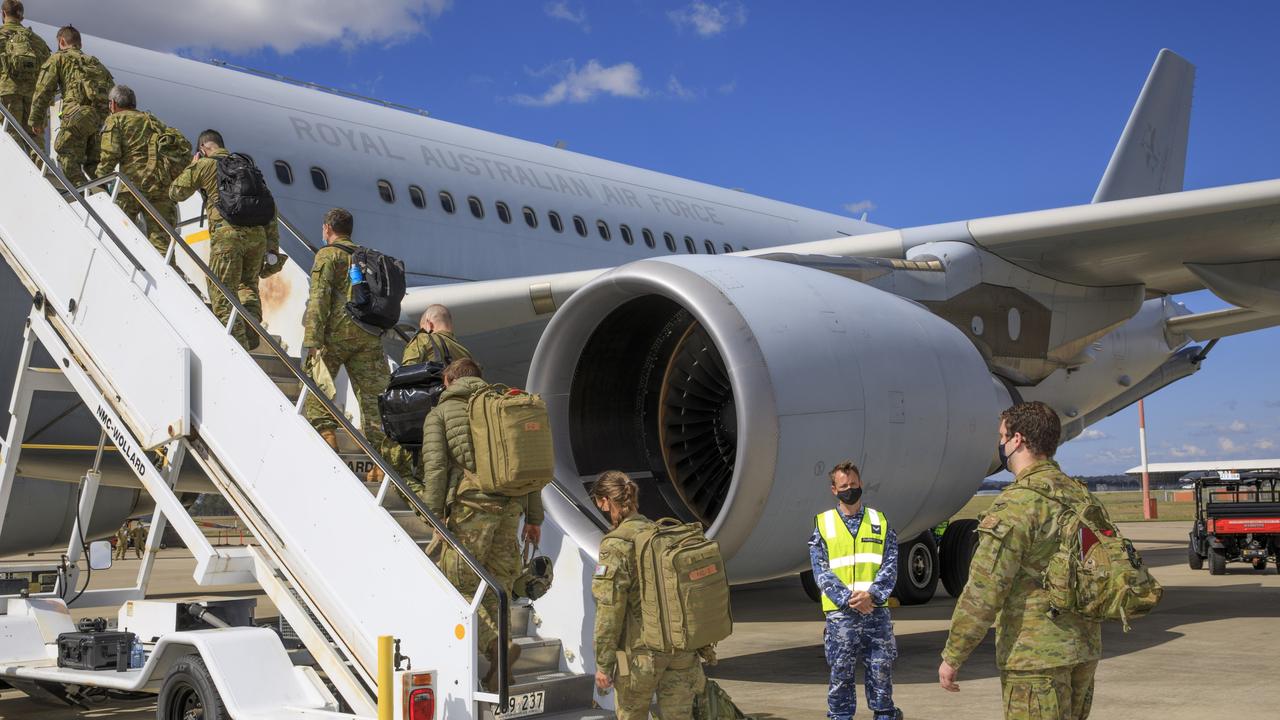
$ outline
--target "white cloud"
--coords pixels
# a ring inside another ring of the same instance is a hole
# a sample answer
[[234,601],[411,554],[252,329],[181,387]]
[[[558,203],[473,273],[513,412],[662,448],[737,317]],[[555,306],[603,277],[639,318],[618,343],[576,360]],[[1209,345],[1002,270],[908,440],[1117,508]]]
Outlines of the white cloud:
[[1227,427],[1228,430],[1235,433],[1245,433],[1249,432],[1248,424],[1238,419],[1231,422]]
[[1184,444],[1179,446],[1169,448],[1165,451],[1171,457],[1180,459],[1194,457],[1202,457],[1207,454],[1206,450],[1199,446],[1192,444]]
[[675,75],[670,75],[666,90],[674,97],[685,100],[689,100],[696,97],[697,93],[683,85]]
[[585,32],[590,32],[590,28],[584,7],[575,12],[570,8],[567,0],[555,0],[557,1],[547,3],[544,7],[544,12],[550,17],[557,19],[566,21],[577,25]]
[[856,202],[847,203],[842,206],[844,210],[852,215],[861,215],[862,213],[871,211],[877,209],[875,203],[867,198]]
[[1074,440],[1084,442],[1107,439],[1109,436],[1104,432],[1095,428],[1087,428]]
[[691,27],[699,36],[708,37],[720,34],[731,26],[742,26],[746,20],[745,6],[740,2],[722,2],[714,5],[697,0],[685,7],[667,12],[669,18],[678,28]]
[[1262,450],[1269,450],[1274,448],[1275,444],[1272,440],[1268,439],[1262,439],[1255,442],[1254,445],[1255,449]]
[[281,53],[291,53],[302,47],[337,43],[348,48],[371,42],[397,42],[426,31],[426,21],[437,17],[452,5],[453,0],[380,0],[376,2],[351,2],[347,0],[273,0],[269,2],[248,2],[241,0],[171,0],[161,3],[150,0],[41,0],[27,3],[27,19],[60,26],[72,18],[77,28],[87,34],[162,51],[186,48],[240,52],[271,48]]
[[736,80],[721,84],[717,89],[718,94],[727,95],[732,94],[736,89]]
[[[520,104],[532,106],[553,106],[564,102],[577,103],[588,102],[600,94],[622,97],[639,98],[648,94],[641,82],[641,72],[633,63],[625,62],[606,67],[593,58],[580,71],[571,60],[563,64],[563,77],[538,97],[522,94],[514,96],[512,100]],[[534,74],[539,75],[547,73],[542,71]]]
[[1114,465],[1120,463],[1126,463],[1133,460],[1137,457],[1137,451],[1133,446],[1125,447],[1103,449],[1088,455],[1087,459],[1090,463],[1097,464]]

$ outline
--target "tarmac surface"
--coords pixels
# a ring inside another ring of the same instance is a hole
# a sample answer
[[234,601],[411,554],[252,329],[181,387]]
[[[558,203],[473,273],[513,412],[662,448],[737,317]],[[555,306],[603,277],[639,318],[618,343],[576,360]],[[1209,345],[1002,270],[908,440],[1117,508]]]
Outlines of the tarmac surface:
[[[1280,577],[1273,566],[1261,574],[1242,564],[1229,564],[1226,576],[1210,576],[1207,570],[1193,571],[1186,566],[1186,522],[1122,524],[1166,590],[1162,603],[1152,615],[1136,621],[1128,635],[1115,623],[1104,627],[1104,658],[1099,667],[1092,717],[1173,720],[1224,716],[1242,720],[1280,717]],[[787,579],[734,589],[735,635],[719,646],[720,663],[709,672],[748,714],[761,719],[814,720],[825,717],[826,667],[821,644],[823,625],[819,609],[804,596],[798,580]],[[900,655],[895,668],[895,701],[908,718],[949,720],[1001,718],[999,678],[990,634],[961,671],[961,693],[946,693],[937,686],[936,672],[954,602],[939,585],[938,595],[927,605],[893,610]],[[154,702],[117,703],[86,711],[38,704],[12,691],[0,692],[0,718],[59,720],[110,718],[137,720],[155,717]],[[177,599],[203,594],[191,579],[192,560],[179,550],[168,550],[158,558],[152,585],[160,597]],[[136,559],[119,562],[101,581],[124,585],[138,569]],[[274,616],[274,608],[262,597],[257,611],[260,617]],[[221,588],[217,595],[243,595],[252,588]],[[860,692],[858,717],[870,717]]]

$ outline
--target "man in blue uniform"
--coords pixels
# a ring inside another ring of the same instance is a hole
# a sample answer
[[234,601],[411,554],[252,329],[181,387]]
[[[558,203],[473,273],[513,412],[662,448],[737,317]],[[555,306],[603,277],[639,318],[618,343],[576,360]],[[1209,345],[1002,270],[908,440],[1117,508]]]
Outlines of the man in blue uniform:
[[827,717],[833,720],[849,720],[856,712],[855,670],[859,656],[863,660],[866,701],[876,720],[899,720],[903,717],[892,701],[892,666],[897,653],[887,601],[897,579],[897,536],[882,513],[863,505],[860,472],[855,464],[846,460],[830,471],[831,489],[837,501],[836,507],[818,515],[809,544],[814,579],[822,590],[822,604],[826,617],[824,639],[825,655],[831,669]]

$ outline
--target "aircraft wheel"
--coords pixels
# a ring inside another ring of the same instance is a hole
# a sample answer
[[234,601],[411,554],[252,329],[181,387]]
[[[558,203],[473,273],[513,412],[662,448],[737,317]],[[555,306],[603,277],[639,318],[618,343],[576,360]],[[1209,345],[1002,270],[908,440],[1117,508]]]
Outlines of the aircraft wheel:
[[198,654],[190,654],[179,659],[167,673],[158,698],[157,716],[158,720],[230,720],[206,665]]
[[1211,548],[1209,554],[1209,567],[1211,575],[1220,575],[1225,574],[1226,568],[1226,553],[1220,550]]
[[947,527],[942,537],[940,549],[940,577],[946,591],[955,598],[959,596],[968,580],[970,564],[978,542],[977,519],[963,519],[951,522]]
[[800,580],[805,593],[813,602],[821,602],[821,589],[816,582],[812,570],[807,570],[799,574]]
[[1188,564],[1191,570],[1199,570],[1203,568],[1204,559],[1197,550],[1194,540],[1189,540],[1188,545]]
[[902,605],[916,605],[925,603],[931,599],[935,593],[939,577],[938,551],[932,532],[926,531],[905,543],[899,544],[898,569],[898,577],[893,594]]

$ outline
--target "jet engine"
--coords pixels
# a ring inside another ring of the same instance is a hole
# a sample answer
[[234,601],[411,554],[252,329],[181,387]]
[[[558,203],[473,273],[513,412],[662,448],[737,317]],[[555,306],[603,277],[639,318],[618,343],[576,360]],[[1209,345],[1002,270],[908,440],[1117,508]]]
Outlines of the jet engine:
[[816,514],[834,505],[827,472],[840,461],[851,460],[860,467],[867,503],[883,511],[903,542],[944,519],[964,504],[990,470],[999,411],[1010,403],[1008,392],[991,374],[982,356],[958,329],[916,303],[836,275],[804,267],[745,257],[683,256],[640,261],[609,271],[576,293],[557,311],[540,341],[529,373],[529,387],[545,397],[556,433],[557,478],[582,499],[595,475],[610,468],[626,471],[641,484],[641,512],[702,522],[727,556],[735,583],[791,575],[808,567],[806,545]]

